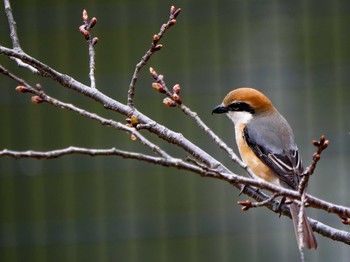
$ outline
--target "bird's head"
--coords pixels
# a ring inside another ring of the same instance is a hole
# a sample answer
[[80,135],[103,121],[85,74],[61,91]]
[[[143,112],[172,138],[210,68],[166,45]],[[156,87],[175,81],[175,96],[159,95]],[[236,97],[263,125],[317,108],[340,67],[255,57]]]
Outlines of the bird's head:
[[258,116],[265,113],[269,113],[271,111],[276,111],[270,100],[263,94],[255,89],[246,87],[242,87],[234,90],[228,93],[225,97],[221,105],[219,105],[213,109],[212,113],[219,114],[226,113],[229,117],[235,124],[242,123],[248,123],[254,116]]

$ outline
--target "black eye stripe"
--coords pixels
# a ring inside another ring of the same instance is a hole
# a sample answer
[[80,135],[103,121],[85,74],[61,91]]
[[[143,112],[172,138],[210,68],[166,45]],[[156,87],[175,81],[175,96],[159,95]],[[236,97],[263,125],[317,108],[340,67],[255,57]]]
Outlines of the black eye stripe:
[[256,113],[255,112],[254,108],[249,105],[248,103],[244,102],[234,102],[228,106],[229,111],[239,111],[248,112],[252,114]]

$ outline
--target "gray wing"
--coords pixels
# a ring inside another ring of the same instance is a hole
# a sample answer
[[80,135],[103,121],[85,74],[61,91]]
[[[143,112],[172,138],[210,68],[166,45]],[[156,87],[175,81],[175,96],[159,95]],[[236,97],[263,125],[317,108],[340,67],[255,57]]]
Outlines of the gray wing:
[[[264,123],[257,121],[254,125],[260,125],[255,127],[248,124],[244,130],[244,137],[246,142],[260,160],[264,162],[279,178],[282,181],[291,188],[295,190],[299,187],[300,176],[303,172],[303,168],[302,161],[299,155],[297,146],[294,141],[293,134],[288,124],[283,117],[278,126],[275,125],[274,119],[270,117],[270,122],[266,122],[267,119],[263,119]],[[256,132],[256,130],[260,130],[260,132]]]

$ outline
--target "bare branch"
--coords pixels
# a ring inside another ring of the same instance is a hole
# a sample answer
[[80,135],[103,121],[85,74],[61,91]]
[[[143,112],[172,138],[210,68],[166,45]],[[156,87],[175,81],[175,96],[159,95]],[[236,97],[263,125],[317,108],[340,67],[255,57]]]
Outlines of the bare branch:
[[89,50],[90,64],[89,68],[90,66],[89,78],[90,76],[90,84],[91,88],[96,88],[95,71],[95,53],[93,41],[89,41]]
[[270,196],[270,197],[265,199],[265,200],[258,202],[254,202],[253,204],[250,200],[242,201],[238,201],[237,203],[242,206],[242,211],[247,211],[251,208],[262,207],[260,206],[265,206],[269,203],[273,201],[275,198],[279,196],[279,194],[277,193],[275,193]]
[[0,156],[7,156],[15,158],[24,158],[47,159],[51,159],[66,155],[78,154],[82,155],[97,156],[117,156],[130,159],[134,159],[168,167],[173,167],[185,170],[189,170],[195,173],[201,174],[203,173],[210,174],[208,171],[204,171],[200,168],[196,166],[186,162],[180,159],[174,158],[169,158],[157,157],[139,153],[127,151],[120,150],[115,148],[105,149],[91,149],[79,147],[75,147],[71,146],[71,147],[56,150],[48,151],[17,151],[9,150],[5,149],[0,151]]
[[298,217],[297,231],[298,239],[298,244],[299,252],[301,257],[301,261],[303,262],[305,261],[304,248],[304,236],[303,231],[304,225],[304,216],[305,210],[304,212],[306,201],[305,193],[303,192],[301,197],[300,206]]
[[322,135],[319,141],[314,140],[312,143],[313,143],[313,145],[317,147],[317,151],[314,153],[313,157],[313,161],[303,174],[302,176],[302,180],[300,181],[298,190],[300,194],[302,194],[307,186],[309,178],[313,174],[317,164],[321,157],[321,153],[327,148],[329,144],[329,140],[326,140],[325,136],[323,135]]
[[128,95],[127,105],[132,108],[134,108],[134,104],[135,88],[138,76],[139,73],[142,67],[147,64],[147,62],[154,53],[162,48],[162,44],[159,44],[160,39],[164,36],[165,32],[172,26],[176,24],[176,19],[179,14],[180,14],[181,10],[180,8],[175,8],[173,5],[170,9],[170,15],[168,21],[164,24],[161,27],[159,32],[153,36],[153,40],[150,47],[146,52],[144,56],[142,57],[140,62],[136,65],[131,81],[129,86]]
[[[9,0],[4,0],[5,14],[6,12],[8,22],[9,24],[10,31],[10,35],[12,42],[13,48],[19,51],[22,51],[17,33],[16,23],[14,19],[11,6]],[[20,59],[9,57],[10,59],[14,60],[17,64],[19,66],[29,70],[30,71],[35,74],[39,74],[38,70],[27,64],[22,62]]]
[[16,23],[14,19],[11,6],[9,0],[4,0],[5,14],[6,12],[7,18],[9,23],[10,35],[12,42],[13,48],[21,50],[21,49],[17,33]]
[[84,24],[79,27],[80,32],[84,35],[84,37],[88,44],[89,50],[89,66],[90,72],[89,70],[90,84],[91,88],[96,88],[95,75],[95,53],[94,46],[98,43],[99,39],[96,37],[92,38],[90,31],[96,25],[97,21],[96,17],[93,17],[89,22],[89,19],[87,11],[84,8],[82,17],[83,19],[83,23]]

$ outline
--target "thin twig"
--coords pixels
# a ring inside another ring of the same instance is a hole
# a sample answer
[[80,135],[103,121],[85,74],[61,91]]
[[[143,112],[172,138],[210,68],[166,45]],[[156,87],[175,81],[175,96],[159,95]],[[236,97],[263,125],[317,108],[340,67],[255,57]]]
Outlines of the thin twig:
[[[12,44],[13,48],[19,51],[23,51],[20,45],[19,40],[17,33],[16,23],[14,19],[12,9],[9,0],[4,0],[5,14],[6,12],[8,23],[9,23],[10,35],[12,42]],[[38,70],[26,63],[24,63],[19,59],[11,57],[8,57],[13,60],[17,63],[18,67],[19,66],[29,70],[30,71],[35,74],[38,74],[39,72]]]
[[146,52],[144,56],[141,58],[140,62],[136,64],[134,72],[129,86],[127,104],[129,107],[134,108],[134,100],[136,83],[138,78],[138,75],[143,66],[147,64],[147,62],[155,52],[161,50],[162,46],[163,45],[159,44],[160,39],[164,36],[165,32],[171,27],[176,24],[176,19],[179,14],[180,14],[181,10],[180,8],[175,8],[173,5],[170,9],[170,15],[168,21],[164,24],[161,27],[159,32],[153,36],[153,40],[150,47]]
[[89,65],[90,69],[89,75],[90,79],[90,84],[91,88],[96,88],[95,73],[95,55],[94,44],[93,46],[92,41],[89,41],[89,53],[90,61]]
[[276,200],[274,199],[280,195],[278,193],[274,193],[269,197],[262,201],[256,202],[251,202],[250,200],[242,201],[238,201],[237,203],[242,206],[242,210],[244,211],[248,211],[251,208],[255,208],[263,206],[265,206],[270,203],[274,200]]
[[306,170],[302,175],[302,178],[299,184],[298,190],[301,195],[305,190],[306,186],[307,188],[308,181],[310,177],[314,172],[317,164],[321,157],[322,152],[327,148],[329,144],[329,140],[326,140],[325,136],[323,135],[322,135],[319,141],[313,140],[313,145],[317,147],[317,151],[313,154],[313,160],[309,167]]
[[20,50],[22,50],[21,49],[17,33],[16,23],[14,19],[12,9],[9,0],[4,0],[5,14],[6,12],[8,22],[9,22],[10,35],[12,42],[13,48]]
[[90,31],[95,26],[97,22],[97,18],[95,17],[94,17],[89,20],[88,12],[84,9],[82,13],[83,24],[79,28],[80,34],[81,32],[88,44],[89,52],[89,67],[90,87],[92,88],[96,88],[95,73],[95,53],[94,46],[98,43],[99,39],[96,37],[92,38]]

